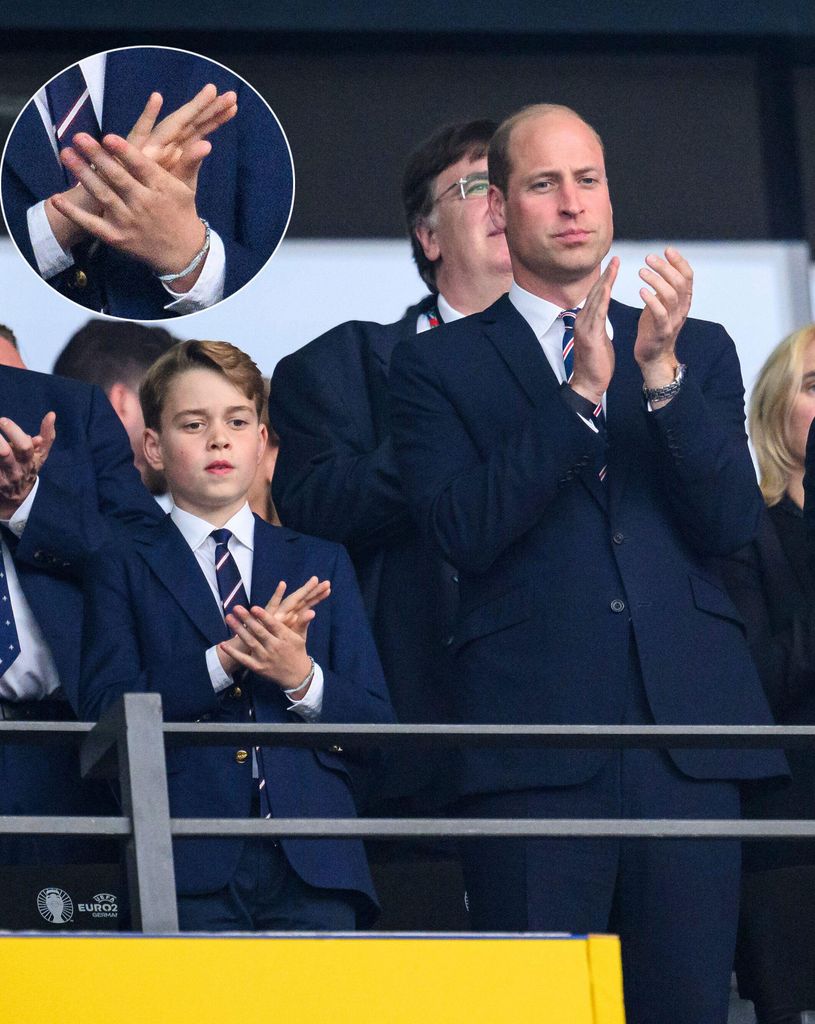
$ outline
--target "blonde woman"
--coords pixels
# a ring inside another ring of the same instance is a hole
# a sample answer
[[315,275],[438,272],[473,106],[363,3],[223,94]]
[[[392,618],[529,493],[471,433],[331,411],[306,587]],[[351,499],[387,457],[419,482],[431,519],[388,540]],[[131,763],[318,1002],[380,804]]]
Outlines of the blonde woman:
[[[774,714],[780,724],[815,724],[815,566],[808,526],[803,518],[805,465],[808,433],[815,416],[815,323],[790,335],[775,348],[759,373],[750,403],[750,431],[759,464],[760,484],[767,508],[755,543],[724,564],[723,573],[729,591],[744,618],[751,649]],[[759,1024],[783,1024],[801,1021],[804,1010],[815,1010],[815,842],[767,841],[745,844],[742,915],[737,962],[741,993],[754,1000]],[[806,818],[815,815],[815,749],[787,751],[793,779],[784,784],[745,792],[745,818]]]

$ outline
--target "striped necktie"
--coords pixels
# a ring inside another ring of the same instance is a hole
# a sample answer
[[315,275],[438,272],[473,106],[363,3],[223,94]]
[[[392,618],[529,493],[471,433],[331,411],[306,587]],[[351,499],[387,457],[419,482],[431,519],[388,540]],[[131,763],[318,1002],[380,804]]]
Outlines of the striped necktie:
[[3,556],[2,546],[0,546],[0,677],[9,669],[20,653],[19,639],[15,623],[8,583],[8,579]]
[[[233,611],[235,606],[239,605],[248,609],[249,605],[244,585],[236,562],[227,545],[232,536],[232,532],[225,528],[213,530],[210,535],[216,541],[215,566],[219,593],[224,616]],[[271,809],[266,788],[266,781],[261,748],[256,745],[253,749],[253,773],[256,777],[260,798],[261,814],[266,818],[272,818]],[[242,669],[235,675],[236,680],[245,677],[247,671]],[[250,718],[255,719],[254,702],[250,701]]]
[[[80,132],[84,132],[99,140],[102,135],[91,100],[88,86],[81,68],[79,64],[75,64],[47,84],[45,88],[47,102],[54,129],[57,146],[60,152],[72,143],[74,136]],[[76,178],[66,169],[62,169],[69,185],[76,185]]]
[[[574,328],[576,317],[580,311],[579,307],[561,311],[558,315],[564,326],[562,341],[562,351],[565,375],[567,383],[571,383],[574,372]],[[606,428],[605,412],[601,401],[595,407],[592,413],[592,417],[600,432],[605,434]],[[607,466],[604,461],[602,466],[598,470],[599,479],[604,483],[607,473]]]
[[564,367],[566,383],[571,383],[574,371],[574,361],[573,357],[574,339],[574,327],[576,317],[580,310],[579,308],[562,310],[557,316],[563,323],[562,352]]

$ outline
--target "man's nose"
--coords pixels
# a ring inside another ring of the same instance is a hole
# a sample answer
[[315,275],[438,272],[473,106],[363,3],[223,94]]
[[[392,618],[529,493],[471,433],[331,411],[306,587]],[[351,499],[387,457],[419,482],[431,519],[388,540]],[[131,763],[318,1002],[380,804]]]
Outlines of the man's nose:
[[214,425],[212,429],[208,441],[209,448],[222,448],[229,447],[230,441],[227,433],[224,427],[219,425]]
[[559,191],[560,206],[561,212],[571,215],[575,215],[581,212],[583,207],[581,194],[576,182],[568,180],[564,180],[561,184]]

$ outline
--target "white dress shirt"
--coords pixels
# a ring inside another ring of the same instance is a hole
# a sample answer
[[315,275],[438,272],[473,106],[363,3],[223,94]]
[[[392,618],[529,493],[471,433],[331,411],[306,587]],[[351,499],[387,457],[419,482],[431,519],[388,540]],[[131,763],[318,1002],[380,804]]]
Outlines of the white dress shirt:
[[[562,383],[566,381],[562,342],[564,331],[563,322],[558,318],[563,308],[529,292],[513,281],[509,293],[509,299],[518,311],[531,326],[557,379]],[[609,339],[613,339],[613,327],[607,317],[606,328]],[[585,299],[572,308],[582,308]],[[604,393],[602,401],[605,411],[606,397]]]
[[[174,505],[170,513],[171,518],[192,550],[205,577],[222,616],[223,612],[215,566],[215,555],[216,543],[211,534],[214,528],[211,523]],[[232,532],[228,547],[238,568],[247,596],[251,595],[255,522],[250,508],[247,502],[223,527]],[[294,710],[305,720],[314,721],[319,718],[322,708],[324,681],[322,669],[315,662],[313,679],[304,697],[296,701],[288,697],[290,710]],[[216,692],[220,692],[233,684],[233,678],[225,672],[217,653],[217,647],[213,646],[206,651],[206,663],[212,685]],[[277,685],[270,681],[269,686]]]
[[[436,306],[443,324],[447,324],[462,318],[466,315],[454,309],[441,293],[438,292]],[[417,319],[417,334],[423,333],[431,329],[431,327],[427,313],[421,313]]]
[[[170,286],[162,282],[171,299],[164,308],[170,312],[181,315],[207,308],[223,298],[225,278],[225,253],[223,242],[215,231],[210,229],[210,249],[206,257],[200,274],[194,285],[188,292],[181,294],[173,291]],[[45,201],[41,201],[27,210],[28,231],[39,273],[46,280],[71,267],[74,261],[70,252],[64,251],[55,238],[45,211]],[[102,53],[80,60],[79,64],[84,75],[93,108],[100,126],[102,122],[106,54]],[[58,148],[44,86],[33,97],[53,150],[55,159],[59,162]]]
[[[53,656],[21,587],[12,556],[6,544],[0,541],[13,614],[21,651],[9,668],[0,675],[0,698],[11,701],[40,700],[52,694],[61,686]],[[10,519],[0,521],[17,537],[22,536],[38,489],[38,479],[28,496]]]

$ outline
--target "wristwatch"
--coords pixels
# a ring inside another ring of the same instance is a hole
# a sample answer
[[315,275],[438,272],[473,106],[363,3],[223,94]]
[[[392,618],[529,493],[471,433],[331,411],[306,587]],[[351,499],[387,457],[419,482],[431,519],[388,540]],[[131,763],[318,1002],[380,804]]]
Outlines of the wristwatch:
[[673,381],[667,385],[657,388],[649,388],[643,383],[643,392],[645,399],[649,404],[671,398],[677,394],[681,388],[685,377],[686,369],[686,364],[678,363],[675,369],[675,376]]

